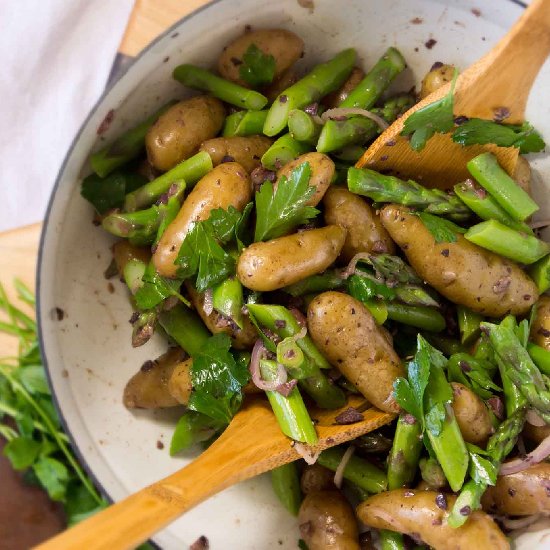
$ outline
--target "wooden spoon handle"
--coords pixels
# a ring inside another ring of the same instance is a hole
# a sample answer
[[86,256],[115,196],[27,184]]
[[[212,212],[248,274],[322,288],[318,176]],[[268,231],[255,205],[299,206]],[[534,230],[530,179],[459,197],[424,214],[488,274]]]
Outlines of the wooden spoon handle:
[[534,0],[506,35],[492,50],[461,75],[455,97],[455,113],[469,116],[490,119],[494,118],[496,110],[504,108],[510,112],[505,121],[509,123],[522,122],[529,92],[539,71],[550,52],[550,0]]

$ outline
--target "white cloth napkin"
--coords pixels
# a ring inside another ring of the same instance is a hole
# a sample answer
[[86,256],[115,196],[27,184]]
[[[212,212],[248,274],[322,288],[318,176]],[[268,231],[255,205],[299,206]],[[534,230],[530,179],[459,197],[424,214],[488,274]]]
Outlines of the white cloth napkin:
[[133,0],[0,0],[0,114],[0,231],[43,220],[48,199],[58,171],[69,146],[78,129],[104,88],[133,5]]

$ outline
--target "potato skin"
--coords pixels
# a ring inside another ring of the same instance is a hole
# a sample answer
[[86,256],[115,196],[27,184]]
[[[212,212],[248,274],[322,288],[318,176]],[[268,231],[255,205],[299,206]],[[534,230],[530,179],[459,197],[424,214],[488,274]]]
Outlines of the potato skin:
[[191,374],[190,370],[192,365],[192,358],[189,358],[177,364],[172,372],[168,381],[168,390],[170,394],[179,404],[186,405],[188,404],[189,399],[192,389]]
[[171,375],[179,363],[185,359],[186,355],[184,351],[180,348],[171,348],[164,354],[155,360],[146,362],[134,376],[127,382],[123,395],[123,403],[128,408],[144,408],[148,409],[165,408],[176,406],[180,404],[169,392],[168,386]]
[[197,184],[185,200],[177,216],[167,228],[160,240],[153,257],[154,266],[160,275],[173,278],[176,274],[177,268],[174,263],[182,243],[192,223],[208,219],[212,210],[232,206],[241,211],[251,198],[252,192],[250,179],[245,169],[237,163],[231,162],[221,164],[203,177]]
[[207,314],[204,309],[204,293],[199,293],[188,280],[185,284],[192,302],[197,312],[207,327],[213,334],[222,333],[226,333],[231,338],[233,347],[240,350],[247,349],[251,349],[258,337],[256,330],[247,316],[243,316],[243,323],[244,329],[236,328],[219,323],[224,318],[221,314],[214,310],[211,314]]
[[139,260],[147,264],[148,264],[151,258],[151,252],[149,247],[138,247],[131,244],[126,238],[113,244],[112,249],[113,256],[119,275],[122,276],[127,263],[132,260]]
[[[300,156],[296,159],[283,166],[277,173],[277,181],[284,175],[287,179],[291,172],[297,167],[304,163],[308,162],[311,169],[311,175],[309,185],[317,189],[306,204],[310,206],[315,206],[320,202],[330,185],[335,172],[335,164],[327,155],[315,152],[311,152]],[[278,187],[276,182],[273,189]]]
[[145,141],[148,159],[153,167],[163,172],[172,168],[180,162],[196,153],[202,142],[216,136],[222,127],[225,116],[225,109],[221,101],[215,98],[207,96],[199,96],[181,101],[166,111],[148,131]]
[[517,161],[515,169],[512,177],[521,188],[529,194],[531,190],[531,168],[529,163],[523,156],[519,155]]
[[550,351],[550,296],[544,295],[538,299],[537,306],[536,315],[531,327],[531,332],[530,337],[533,342],[546,350]]
[[317,491],[307,494],[300,507],[298,518],[301,536],[310,550],[359,550],[358,537],[358,526],[351,506],[338,490]]
[[230,157],[234,161],[242,165],[248,173],[261,165],[261,157],[272,144],[272,140],[264,136],[252,136],[246,137],[235,136],[231,137],[220,137],[208,140],[202,143],[199,150],[207,152],[210,156],[215,167],[223,162],[224,158]]
[[522,433],[522,435],[531,441],[535,442],[537,444],[541,443],[546,437],[550,436],[550,425],[539,426],[535,426],[526,421]]
[[300,486],[303,494],[306,495],[310,493],[320,491],[333,490],[336,488],[334,484],[334,472],[331,471],[319,464],[315,463],[315,464],[306,466],[302,473],[300,481]]
[[489,487],[483,496],[482,501],[483,509],[491,513],[519,516],[525,516],[545,512],[550,512],[550,464],[543,462],[532,466],[524,471],[513,474],[498,477],[496,485]]
[[331,363],[336,368],[375,406],[386,412],[398,412],[399,408],[392,395],[395,378],[405,376],[405,372],[398,356],[381,328],[377,326],[370,312],[361,302],[346,294],[330,291],[319,295],[309,304],[307,316],[309,334],[319,349]]
[[346,233],[343,228],[331,225],[326,227],[304,231],[264,242],[258,242],[251,245],[242,252],[237,264],[237,276],[243,285],[251,290],[264,291],[272,291],[297,282],[311,275],[322,272],[335,261],[344,243]]
[[508,314],[521,315],[527,313],[538,297],[538,291],[535,284],[517,264],[469,242],[461,235],[457,235],[457,241],[453,243],[448,242],[438,243],[417,216],[412,215],[408,208],[392,204],[382,208],[380,220],[392,238],[404,252],[409,262],[419,275],[445,297],[457,304],[463,305],[479,313],[494,317],[501,317]]
[[339,89],[329,94],[322,99],[320,102],[328,108],[336,108],[347,98],[350,93],[359,83],[363,79],[365,75],[364,71],[359,67],[354,67],[348,78]]
[[218,71],[222,77],[246,87],[251,86],[240,78],[240,67],[243,61],[243,56],[251,45],[254,44],[267,55],[272,55],[275,60],[275,72],[274,79],[278,78],[294,64],[302,56],[304,49],[304,44],[301,38],[295,34],[284,29],[260,29],[248,32],[238,37],[224,49],[218,60]]
[[422,81],[420,95],[420,99],[423,99],[444,85],[452,80],[455,69],[453,65],[441,64],[443,65],[435,66],[427,73]]
[[339,225],[347,229],[346,241],[341,253],[342,260],[348,262],[359,252],[395,254],[395,245],[373,208],[362,198],[343,187],[332,187],[327,190],[323,199],[325,223]]
[[397,489],[372,496],[358,506],[356,512],[360,520],[367,525],[380,529],[387,529],[413,535],[436,550],[469,550],[473,548],[497,550],[510,550],[510,544],[491,517],[481,510],[473,512],[464,525],[456,529],[449,526],[446,520],[455,501],[456,496],[446,495],[447,510],[440,509],[436,503],[436,498],[439,493],[435,491],[422,491],[406,489]]
[[472,391],[461,383],[451,382],[454,398],[451,405],[463,437],[466,442],[480,446],[484,446],[489,436],[493,433],[493,429],[490,416],[488,411],[482,400]]

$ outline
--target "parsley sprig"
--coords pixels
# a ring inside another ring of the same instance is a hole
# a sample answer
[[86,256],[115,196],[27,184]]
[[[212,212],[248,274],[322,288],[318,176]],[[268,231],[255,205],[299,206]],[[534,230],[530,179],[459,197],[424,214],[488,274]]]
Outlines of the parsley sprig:
[[242,79],[253,87],[260,87],[271,83],[275,75],[276,63],[273,55],[265,53],[253,43],[252,43],[245,52],[242,59],[243,63],[239,66],[239,74]]

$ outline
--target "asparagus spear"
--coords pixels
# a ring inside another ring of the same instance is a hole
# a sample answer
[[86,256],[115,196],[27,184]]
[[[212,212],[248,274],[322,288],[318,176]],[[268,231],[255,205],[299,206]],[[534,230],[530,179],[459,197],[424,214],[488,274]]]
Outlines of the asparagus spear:
[[[516,443],[517,439],[523,428],[525,417],[525,411],[520,409],[502,423],[497,430],[488,441],[486,449],[493,464],[498,469],[501,463],[511,451]],[[472,512],[480,508],[480,504],[481,498],[487,487],[487,483],[471,479],[465,484],[460,493],[447,520],[451,527],[457,528],[464,524]]]
[[310,114],[302,110],[294,109],[289,112],[288,119],[288,127],[291,136],[298,141],[307,143],[312,145],[316,144],[322,129],[323,125],[315,120]]
[[480,324],[483,320],[482,316],[463,306],[458,305],[457,310],[458,324],[462,343],[468,345],[472,343],[479,336],[480,330]]
[[[333,153],[333,156],[344,163],[351,164],[355,164],[363,155],[366,149],[365,146],[353,145],[348,145],[343,148],[339,151]],[[343,176],[338,175],[338,183],[343,182],[344,184],[347,173],[347,166],[344,167],[345,172]],[[340,166],[337,166],[337,171],[342,169]]]
[[[376,137],[381,131],[380,126],[372,119],[362,116],[353,116],[344,120],[328,120],[323,127],[317,143],[317,151],[326,153],[331,152],[352,144],[364,144]],[[403,95],[388,99],[382,108],[376,109],[372,109],[372,112],[384,119],[387,123],[391,124],[398,116],[408,110],[414,103],[410,95]]]
[[448,357],[454,354],[459,353],[466,352],[466,348],[456,339],[438,334],[430,333],[422,333],[422,335],[429,343]]
[[390,47],[378,61],[365,77],[359,83],[356,87],[339,106],[343,108],[357,108],[368,109],[373,106],[384,91],[398,74],[404,70],[406,66],[406,62],[401,54],[396,48]]
[[283,288],[282,290],[295,297],[305,295],[303,294],[317,293],[344,287],[345,285],[345,281],[335,269],[331,271],[327,271],[321,274],[311,276],[299,282]]
[[248,89],[217,76],[207,70],[188,64],[182,64],[175,68],[173,72],[173,78],[178,81],[187,86],[207,92],[227,103],[234,105],[243,109],[254,110],[260,110],[268,103],[268,99],[258,92]]
[[537,285],[539,292],[542,293],[546,292],[550,287],[550,254],[542,258],[532,265],[530,267],[528,270],[529,276],[534,280]]
[[287,133],[278,138],[264,154],[261,160],[263,166],[270,170],[276,170],[293,160],[302,154],[308,152],[309,148],[307,144],[298,141],[293,138],[290,133]]
[[472,179],[467,180],[454,186],[455,193],[467,206],[483,220],[496,220],[507,226],[525,233],[531,234],[532,232],[528,225],[523,222],[519,222],[510,216],[507,211],[502,208],[496,200],[483,189],[476,185]]
[[494,198],[501,207],[514,219],[518,221],[524,221],[540,208],[523,189],[500,167],[495,156],[489,152],[479,155],[467,163],[467,168],[472,175]]
[[243,318],[242,314],[243,300],[243,287],[239,280],[235,277],[231,277],[220,284],[213,289],[212,299],[213,307],[218,311],[236,323],[239,328],[243,329]]
[[439,311],[433,307],[406,305],[393,302],[387,302],[386,305],[388,318],[395,321],[432,332],[440,332],[445,329],[446,325],[445,319]]
[[291,462],[271,470],[271,482],[274,491],[279,500],[283,505],[292,515],[297,516],[300,508],[302,497],[300,487],[300,482],[296,462]]
[[263,129],[263,133],[268,136],[274,136],[283,130],[287,124],[289,112],[293,109],[300,109],[319,100],[324,96],[340,87],[352,71],[356,58],[356,51],[351,48],[342,51],[331,60],[317,66],[303,78],[282,92],[275,100],[269,110]]
[[550,423],[550,389],[542,375],[512,329],[506,326],[487,323],[482,323],[482,329],[488,331],[491,343],[498,357],[502,363],[502,370],[518,388],[528,402],[546,422]]
[[431,457],[429,458],[425,458],[419,461],[419,465],[422,479],[433,489],[444,487],[447,483],[444,472],[436,459]]
[[97,175],[104,178],[114,170],[138,156],[144,148],[145,138],[149,129],[163,113],[176,103],[176,101],[171,101],[155,112],[138,125],[127,131],[110,144],[93,154],[90,158],[90,164]]
[[368,197],[377,202],[390,202],[410,206],[429,213],[444,216],[459,222],[469,218],[470,211],[459,198],[437,189],[428,189],[411,180],[405,181],[393,176],[384,175],[369,169],[350,168],[348,172],[348,187],[351,192]]
[[386,530],[380,530],[380,550],[405,550],[405,545],[403,535],[402,533]]
[[419,422],[411,414],[401,414],[398,420],[391,450],[388,459],[387,475],[388,481],[388,490],[391,490],[407,486],[413,481],[423,445],[422,440],[422,430]]
[[126,195],[124,205],[125,212],[132,212],[150,205],[160,199],[162,195],[168,192],[172,184],[179,181],[185,182],[187,188],[193,187],[195,183],[210,171],[213,167],[211,158],[206,152],[202,151],[183,161],[170,170],[145,185]]
[[525,346],[530,356],[533,360],[536,365],[543,374],[550,377],[550,352],[544,348],[530,342]]
[[[302,442],[312,445],[316,443],[318,439],[315,429],[305,405],[297,387],[294,387],[287,398],[277,391],[266,391],[271,406],[283,433],[295,441]],[[277,374],[277,365],[274,361],[260,360],[260,371],[263,379],[267,381],[273,381]]]
[[[369,462],[353,454],[345,467],[343,474],[343,478],[349,481],[371,493],[379,493],[387,489],[387,479],[384,472]],[[333,471],[336,471],[340,463],[345,452],[345,449],[341,447],[332,447],[322,452],[317,461],[321,465]]]
[[225,120],[223,131],[223,135],[224,137],[257,135],[262,134],[263,128],[267,114],[267,110],[260,111],[241,111],[231,114]]
[[495,220],[488,220],[471,227],[464,235],[466,239],[481,247],[485,248],[512,260],[518,262],[526,264],[531,264],[539,260],[550,252],[550,245],[547,243],[531,235],[519,232],[506,226]]

